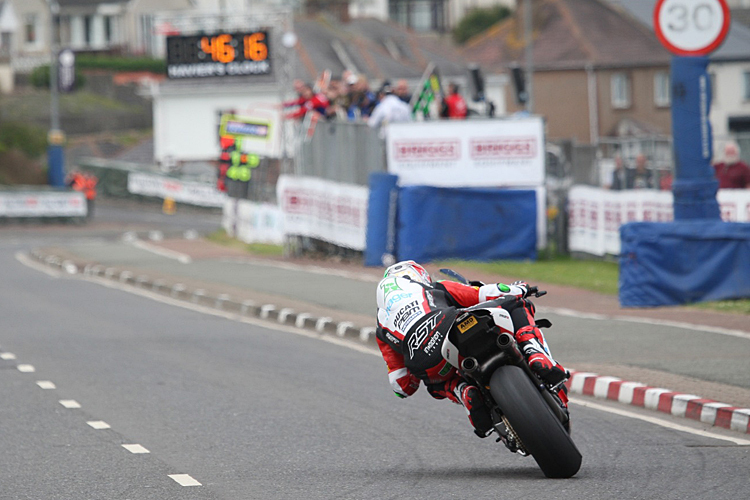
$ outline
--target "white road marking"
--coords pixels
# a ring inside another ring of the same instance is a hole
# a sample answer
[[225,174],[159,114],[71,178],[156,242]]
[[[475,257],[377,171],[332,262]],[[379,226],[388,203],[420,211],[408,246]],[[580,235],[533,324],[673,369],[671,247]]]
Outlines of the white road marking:
[[577,398],[569,398],[570,402],[580,406],[610,413],[630,418],[641,420],[656,425],[671,429],[713,439],[728,441],[741,446],[750,446],[750,440],[721,435],[716,433],[701,430],[677,424],[666,420],[621,409],[603,405],[587,401]]
[[110,429],[111,427],[110,425],[103,421],[89,421],[86,423],[94,429],[99,430]]
[[60,400],[59,403],[66,408],[71,409],[76,409],[81,408],[81,404],[74,400]]
[[17,260],[28,267],[44,273],[51,277],[58,278],[64,274],[61,271],[57,270],[37,261],[34,260],[24,253],[19,251],[15,255],[16,260]]
[[150,453],[150,451],[146,449],[146,448],[139,444],[122,444],[122,447],[134,454],[145,454]]
[[37,381],[36,383],[39,387],[43,389],[48,390],[56,389],[56,385],[53,382],[44,380],[46,381]]
[[34,366],[29,364],[21,364],[17,366],[18,371],[25,373],[32,373],[36,371]]
[[128,241],[128,243],[137,248],[168,258],[172,259],[184,264],[188,264],[193,261],[189,255],[150,244],[140,240]]
[[16,355],[12,353],[8,352],[3,352],[5,353],[0,353],[0,359],[7,360],[14,360],[16,359]]
[[173,474],[168,476],[182,486],[201,486],[201,483],[196,480],[187,474]]

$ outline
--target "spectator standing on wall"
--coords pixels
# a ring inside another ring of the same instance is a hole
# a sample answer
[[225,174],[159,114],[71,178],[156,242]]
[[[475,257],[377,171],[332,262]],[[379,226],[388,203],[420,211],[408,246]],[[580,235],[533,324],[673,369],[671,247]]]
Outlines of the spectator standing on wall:
[[636,158],[636,167],[633,174],[632,185],[632,189],[644,189],[653,188],[653,179],[652,172],[647,167],[647,160],[644,154],[639,154]]
[[442,111],[441,116],[453,119],[465,119],[468,112],[468,108],[465,100],[459,93],[459,86],[454,82],[450,82],[448,88],[448,94],[444,99],[444,105]]
[[328,105],[328,100],[324,93],[315,93],[310,84],[303,84],[301,90],[301,94],[299,99],[293,101],[285,102],[283,106],[287,107],[298,106],[298,109],[284,116],[292,119],[303,118],[309,112],[315,112],[320,114],[324,114]]
[[381,98],[380,102],[374,109],[368,121],[368,125],[373,128],[390,123],[403,122],[407,122],[412,120],[411,110],[408,104],[403,101],[394,94],[389,82],[385,82],[379,93]]
[[750,167],[740,159],[740,150],[738,145],[732,141],[725,144],[724,155],[724,162],[718,163],[714,167],[716,177],[719,182],[719,189],[747,189],[750,185]]

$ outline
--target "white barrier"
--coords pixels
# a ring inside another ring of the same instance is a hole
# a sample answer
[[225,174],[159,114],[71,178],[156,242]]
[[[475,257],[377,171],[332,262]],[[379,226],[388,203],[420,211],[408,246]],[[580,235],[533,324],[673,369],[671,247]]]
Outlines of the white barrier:
[[355,250],[364,250],[365,246],[369,189],[362,186],[338,183],[317,178],[281,175],[277,181],[277,199],[283,215],[284,234],[313,237]]
[[223,210],[222,226],[229,235],[247,243],[283,244],[284,239],[283,222],[283,214],[278,206],[270,204],[264,204],[232,198],[225,202]]
[[0,192],[0,217],[85,217],[87,213],[87,206],[84,194],[80,192],[72,191],[68,192]]
[[[569,236],[568,246],[571,251],[578,251],[600,256],[607,255],[618,255],[620,251],[620,227],[623,223],[644,221],[659,222],[668,222],[673,220],[673,196],[671,191],[637,190],[613,191],[585,186],[575,186],[569,191],[568,202]],[[718,191],[717,197],[724,222],[750,222],[750,190],[727,189]]]
[[133,194],[157,197],[162,199],[171,198],[177,202],[208,207],[223,207],[227,198],[226,194],[220,191],[214,186],[209,184],[191,181],[184,181],[169,177],[142,173],[128,173],[128,191]]

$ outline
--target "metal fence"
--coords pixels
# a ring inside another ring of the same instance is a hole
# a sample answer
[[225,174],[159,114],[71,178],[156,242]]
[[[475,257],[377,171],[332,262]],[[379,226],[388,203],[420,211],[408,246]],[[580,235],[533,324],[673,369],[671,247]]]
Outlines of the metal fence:
[[293,170],[296,175],[317,177],[338,182],[367,186],[370,173],[386,171],[386,162],[385,143],[376,130],[364,123],[348,122],[327,122],[323,121],[316,124],[312,135],[307,134],[310,129],[306,122],[301,125],[297,134],[297,145]]

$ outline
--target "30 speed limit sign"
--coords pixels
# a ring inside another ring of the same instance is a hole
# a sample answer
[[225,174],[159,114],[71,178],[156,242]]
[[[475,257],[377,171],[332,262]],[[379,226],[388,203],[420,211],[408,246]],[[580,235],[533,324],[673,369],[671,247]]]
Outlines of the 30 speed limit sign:
[[705,56],[720,46],[729,31],[730,23],[730,12],[725,0],[658,0],[654,12],[654,28],[657,36],[663,45],[673,54],[683,56]]

